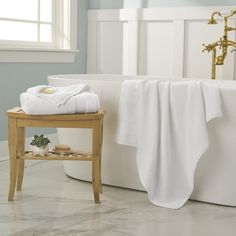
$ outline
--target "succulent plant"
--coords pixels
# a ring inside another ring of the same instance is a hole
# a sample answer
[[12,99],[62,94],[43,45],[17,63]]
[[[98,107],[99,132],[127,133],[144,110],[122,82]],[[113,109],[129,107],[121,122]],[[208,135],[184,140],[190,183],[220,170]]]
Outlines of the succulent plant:
[[44,148],[50,143],[51,143],[49,139],[43,135],[37,136],[39,135],[34,135],[34,139],[32,140],[30,144],[34,146],[36,146],[40,148]]

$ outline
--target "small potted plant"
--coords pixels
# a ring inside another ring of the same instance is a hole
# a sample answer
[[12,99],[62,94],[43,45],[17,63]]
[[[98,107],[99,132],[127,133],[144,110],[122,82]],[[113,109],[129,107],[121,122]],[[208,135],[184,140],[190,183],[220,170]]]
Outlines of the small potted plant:
[[44,156],[48,153],[49,149],[49,148],[48,144],[51,143],[49,139],[43,135],[37,136],[39,135],[34,135],[34,139],[30,143],[32,147],[33,155]]

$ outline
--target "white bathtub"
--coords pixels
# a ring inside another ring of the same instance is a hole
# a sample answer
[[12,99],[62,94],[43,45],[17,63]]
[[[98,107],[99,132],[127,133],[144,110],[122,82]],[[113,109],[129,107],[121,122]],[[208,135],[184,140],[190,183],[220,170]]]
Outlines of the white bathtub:
[[[235,185],[236,175],[236,81],[229,81],[223,80],[213,81],[209,80],[210,82],[218,84],[221,90],[222,98],[223,118],[214,120],[209,123],[209,133],[210,145],[209,149],[200,160],[195,175],[195,187],[191,199],[220,204],[236,206],[236,189]],[[117,116],[119,99],[121,84],[124,79],[136,79],[144,77],[135,77],[116,75],[89,75],[78,74],[74,75],[56,75],[48,77],[49,84],[55,86],[66,86],[85,82],[90,85],[95,92],[99,95],[101,102],[101,106],[107,111],[104,120],[104,138],[102,158],[102,182],[106,184],[140,190],[144,190],[140,182],[136,166],[135,149],[130,147],[119,145],[114,142],[114,134],[117,121]],[[91,150],[90,130],[78,129],[58,129],[58,134],[60,143],[65,143],[70,145],[74,148],[86,150]],[[84,162],[68,162],[64,161],[64,167],[65,173],[70,176],[78,179],[91,181],[91,167],[90,163]],[[152,79],[156,77],[145,77]]]

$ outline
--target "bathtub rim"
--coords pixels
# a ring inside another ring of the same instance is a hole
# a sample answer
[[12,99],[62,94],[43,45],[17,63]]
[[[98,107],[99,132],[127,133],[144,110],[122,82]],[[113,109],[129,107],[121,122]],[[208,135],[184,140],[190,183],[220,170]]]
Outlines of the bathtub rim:
[[193,80],[197,81],[201,80],[202,81],[206,81],[210,83],[216,84],[222,89],[232,90],[236,90],[236,81],[234,80],[215,80],[199,78],[176,77],[166,76],[157,76],[141,75],[135,76],[137,75],[129,75],[109,74],[55,74],[53,75],[48,75],[47,77],[48,81],[62,80],[67,81],[67,80],[71,80],[76,81],[74,80],[79,80],[86,81],[84,80],[92,81],[113,82],[120,82],[125,80],[140,79],[150,79],[148,80],[158,79],[162,80],[181,81]]

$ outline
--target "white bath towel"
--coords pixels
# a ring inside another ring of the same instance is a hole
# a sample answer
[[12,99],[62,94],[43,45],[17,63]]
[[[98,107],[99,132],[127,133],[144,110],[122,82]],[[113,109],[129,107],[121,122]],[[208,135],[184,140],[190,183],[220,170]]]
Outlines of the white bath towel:
[[[87,113],[93,113],[98,111],[100,107],[100,104],[98,96],[90,90],[89,86],[85,84],[77,85],[66,87],[62,87],[40,86],[33,87],[27,90],[27,92],[21,94],[20,99],[22,110],[27,114],[35,115],[50,114],[64,114]],[[52,93],[48,94],[39,92],[46,89],[51,89]]]
[[119,122],[117,136],[117,142],[121,144],[135,146],[137,147],[137,165],[140,178],[145,189],[147,190],[150,201],[155,204],[161,206],[176,209],[184,205],[192,193],[194,185],[194,173],[198,162],[203,153],[207,150],[209,145],[207,127],[207,122],[216,117],[221,117],[221,100],[219,90],[217,86],[206,82],[196,81],[178,82],[148,81],[144,80],[142,81],[125,81],[122,86],[120,102]]
[[[86,84],[82,84],[84,83],[80,84],[63,87],[54,87],[47,85],[41,85],[33,87],[27,89],[26,93],[29,93],[36,96],[47,100],[47,99],[54,100],[55,103],[59,105],[61,105],[65,103],[69,99],[73,96],[75,96],[83,92],[89,91],[90,89],[90,87]],[[50,90],[54,92],[49,94],[42,92],[45,91],[47,89],[52,89]]]

